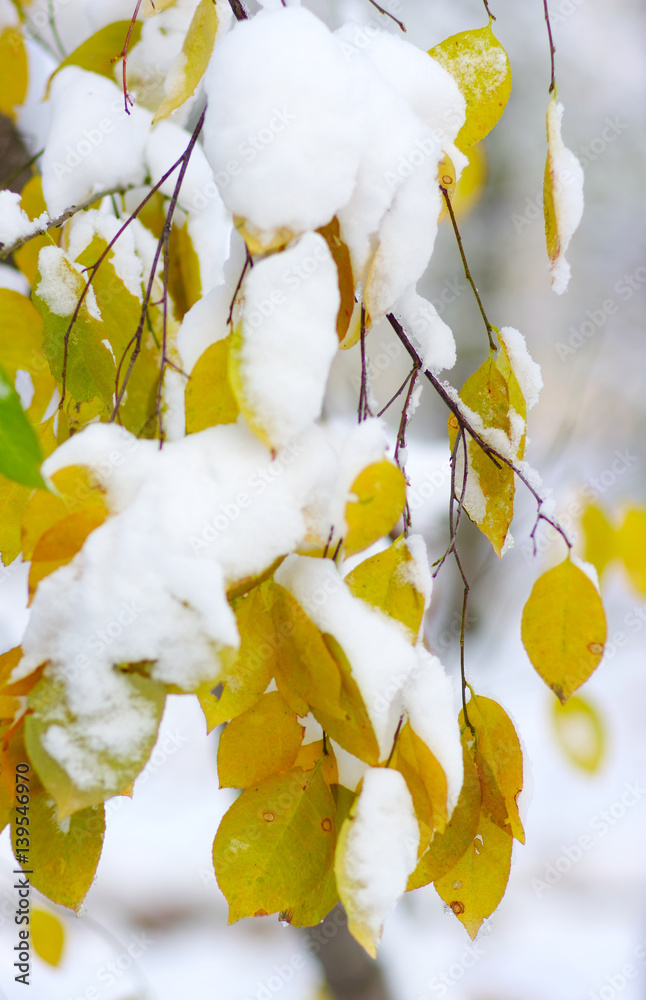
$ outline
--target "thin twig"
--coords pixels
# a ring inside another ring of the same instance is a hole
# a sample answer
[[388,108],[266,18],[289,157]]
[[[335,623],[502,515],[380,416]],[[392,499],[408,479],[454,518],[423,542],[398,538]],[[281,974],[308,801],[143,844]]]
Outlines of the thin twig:
[[60,59],[64,60],[67,54],[60,38],[56,24],[54,14],[54,5],[53,0],[48,0],[48,18],[53,37],[59,50],[59,55]]
[[368,416],[372,416],[368,402],[368,378],[366,360],[365,339],[366,335],[365,312],[365,308],[362,303],[361,312],[360,351],[361,363],[361,379],[359,400],[358,407],[358,423],[363,422]]
[[240,21],[244,20],[248,18],[248,14],[246,10],[240,0],[228,0],[233,13],[237,20]]
[[386,762],[385,767],[389,767],[395,752],[397,740],[403,723],[404,716],[401,715],[394,735],[392,747],[388,758]]
[[486,327],[489,344],[491,350],[496,350],[492,335],[493,329],[485,312],[483,304],[469,268],[450,198],[445,187],[440,184],[440,189],[443,195],[451,221],[463,264],[467,280],[471,286],[473,291]]
[[130,97],[127,90],[127,82],[126,78],[127,72],[127,57],[132,33],[136,20],[138,16],[142,0],[137,1],[129,26],[125,41],[121,52],[111,60],[114,64],[122,59],[122,85],[123,89],[125,112],[130,115],[129,104],[134,107],[134,102]]
[[370,0],[370,2],[381,14],[390,18],[393,22],[397,24],[404,33],[406,32],[406,28],[403,22],[398,19],[391,13],[387,10],[380,6],[381,5],[375,1],[377,0]]
[[[403,464],[400,461],[400,451],[405,448],[406,440],[406,431],[410,416],[409,412],[413,394],[421,366],[414,366],[411,373],[409,386],[404,405],[402,409],[395,450],[394,457],[395,462],[400,469],[408,486],[408,482]],[[404,525],[404,536],[407,536],[411,526],[411,514],[407,494],[406,496],[403,515]]]
[[381,417],[401,394],[403,392],[412,376],[415,369],[414,369],[410,372],[409,372],[400,387],[383,408],[377,413],[377,417]]
[[246,247],[246,257],[245,262],[237,283],[230,305],[229,313],[227,319],[227,325],[232,324],[233,313],[236,300],[238,295],[245,275],[248,268],[253,267],[253,260],[249,251]]
[[44,152],[44,148],[35,154],[24,164],[17,168],[0,184],[0,188],[4,189],[8,189],[13,182],[25,171],[29,169]]
[[491,11],[489,7],[488,0],[483,0],[486,11],[490,19],[494,21],[496,20],[496,18]]
[[544,14],[547,27],[550,48],[551,70],[551,79],[548,94],[554,92],[556,86],[555,81],[555,48],[554,44],[547,0],[543,0],[544,6]]

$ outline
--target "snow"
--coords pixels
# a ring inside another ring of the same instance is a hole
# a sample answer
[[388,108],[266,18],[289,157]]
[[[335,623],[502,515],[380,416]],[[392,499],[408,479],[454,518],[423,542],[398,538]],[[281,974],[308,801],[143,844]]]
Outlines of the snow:
[[510,327],[503,327],[500,332],[503,341],[514,373],[522,391],[528,410],[533,408],[537,403],[543,384],[540,366],[532,359],[527,348],[525,337],[517,329]]
[[558,255],[551,265],[553,291],[559,295],[566,291],[570,278],[571,268],[565,257],[571,240],[581,221],[584,206],[583,189],[583,168],[575,155],[563,143],[561,129],[564,106],[554,98],[550,102],[547,115],[548,157],[551,176],[556,228],[558,239]]
[[29,284],[23,274],[15,268],[4,263],[0,263],[0,288],[4,288],[12,290],[24,295],[29,296]]
[[76,66],[66,66],[52,81],[50,94],[51,124],[42,160],[43,192],[49,213],[55,217],[95,194],[141,184],[145,178],[144,151],[152,115],[140,107],[131,108],[128,115],[124,109],[123,95],[118,86],[105,77],[83,70]]
[[324,239],[319,234],[308,234],[282,253],[273,255],[259,262],[248,272],[243,285],[242,332],[237,359],[238,399],[252,427],[256,428],[262,439],[276,447],[288,443],[320,415],[329,369],[338,349],[336,321],[340,300],[337,269]]
[[[75,279],[74,272],[82,274],[82,265],[75,265],[62,248],[54,246],[44,246],[39,253],[38,263],[40,278],[34,292],[47,306],[54,315],[65,317],[71,317],[77,305],[79,297],[79,282]],[[92,285],[87,293],[84,303],[93,319],[101,320],[101,315]]]
[[198,360],[211,345],[226,337],[229,332],[227,320],[233,293],[226,285],[220,285],[201,297],[184,316],[177,335],[177,346],[182,362],[183,371],[190,375]]
[[447,780],[447,810],[449,817],[457,803],[463,780],[463,754],[455,704],[455,691],[439,659],[419,645],[417,651],[419,662],[417,670],[410,675],[403,692],[403,704],[413,729],[433,754],[443,769]]
[[[71,260],[75,260],[91,242],[95,235],[110,243],[123,226],[123,222],[116,218],[111,206],[105,210],[91,210],[75,215],[68,229],[67,255]],[[111,249],[111,253],[108,258],[116,273],[130,293],[141,302],[143,273],[142,262],[136,254],[133,230],[130,225],[118,238]]]
[[261,12],[250,20],[236,24],[215,49],[205,80],[208,103],[204,132],[204,146],[228,210],[244,219],[261,243],[268,246],[277,232],[302,233],[326,224],[351,197],[361,151],[361,134],[355,114],[349,113],[354,101],[352,76],[331,33],[312,13],[295,7]]
[[418,345],[423,367],[435,374],[454,367],[457,358],[455,341],[452,331],[439,315],[433,304],[417,293],[412,285],[401,297],[397,303],[394,310],[396,316],[401,322],[405,330],[409,331]]
[[47,224],[49,217],[46,211],[32,222],[20,206],[21,194],[8,190],[0,190],[0,244],[11,244],[18,240],[25,239],[36,233],[39,229]]
[[290,555],[281,565],[275,575],[276,581],[292,593],[321,632],[332,634],[342,648],[351,666],[353,677],[359,687],[379,745],[381,759],[387,760],[401,713],[402,691],[410,674],[418,665],[417,653],[411,646],[399,624],[360,599],[353,596],[332,560]]
[[433,586],[433,581],[429,567],[427,547],[423,537],[418,534],[411,534],[405,540],[405,544],[411,557],[409,561],[401,563],[398,570],[398,579],[413,586],[415,590],[423,596],[425,612],[430,605]]
[[404,893],[408,878],[416,866],[419,837],[419,830],[411,796],[403,776],[397,771],[386,768],[370,768],[364,773],[361,793],[353,809],[354,818],[346,821],[349,825],[343,856],[336,863],[337,878],[344,889],[342,895],[350,923],[365,928],[372,942],[379,942],[384,923],[394,910],[397,902]]

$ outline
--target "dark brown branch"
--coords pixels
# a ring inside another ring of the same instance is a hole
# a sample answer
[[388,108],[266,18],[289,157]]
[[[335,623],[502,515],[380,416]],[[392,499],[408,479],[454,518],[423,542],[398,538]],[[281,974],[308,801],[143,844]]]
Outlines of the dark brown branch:
[[393,22],[397,24],[404,33],[406,32],[406,28],[403,22],[398,19],[391,13],[382,7],[374,0],[370,0],[370,2],[381,14],[390,18]]
[[547,27],[550,48],[551,70],[551,77],[549,91],[550,94],[554,92],[556,87],[555,80],[555,48],[554,44],[547,0],[543,0],[544,6],[544,14]]
[[249,251],[246,247],[246,257],[245,262],[234,291],[227,319],[227,325],[230,325],[232,322],[234,306],[242,284],[245,275],[248,268],[253,266],[253,260]]
[[495,350],[496,348],[492,337],[493,329],[485,312],[483,304],[469,268],[450,198],[446,189],[440,184],[440,189],[444,198],[454,231],[467,280],[471,286],[473,291],[486,328],[490,349]]
[[408,373],[405,379],[399,388],[382,409],[377,413],[377,417],[381,417],[401,394],[403,392],[412,376],[415,369],[409,373]]
[[111,61],[115,63],[122,59],[122,83],[124,99],[125,112],[130,115],[129,105],[133,106],[135,102],[128,96],[126,75],[127,71],[127,57],[132,33],[140,8],[142,0],[137,1],[129,26],[125,41],[121,52]]
[[401,729],[402,728],[404,716],[402,715],[399,720],[394,736],[391,750],[385,766],[388,767],[390,766],[396,747],[397,740]]
[[360,351],[361,363],[361,376],[360,391],[358,407],[358,422],[360,423],[372,415],[368,402],[368,381],[365,344],[366,333],[365,314],[365,308],[362,303],[361,312]]
[[234,15],[239,22],[248,18],[248,14],[246,10],[240,0],[229,0],[230,6]]
[[488,0],[483,0],[486,11],[490,19],[494,21],[496,20],[496,18],[491,11],[489,7]]

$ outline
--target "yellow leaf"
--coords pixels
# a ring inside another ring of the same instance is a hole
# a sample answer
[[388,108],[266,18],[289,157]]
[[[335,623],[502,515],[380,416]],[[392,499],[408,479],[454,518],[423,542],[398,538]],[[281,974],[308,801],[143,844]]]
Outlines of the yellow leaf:
[[33,491],[31,488],[12,481],[0,475],[0,552],[4,566],[8,566],[14,561],[21,551],[21,543],[20,522],[23,511]]
[[551,266],[552,288],[559,295],[566,290],[570,276],[570,266],[564,258],[572,237],[578,226],[583,212],[583,169],[577,158],[563,143],[561,132],[562,105],[558,103],[555,91],[548,107],[546,122],[548,148],[544,176],[543,197],[546,244]]
[[205,72],[213,49],[218,23],[214,0],[200,0],[192,19],[183,43],[182,50],[172,67],[164,87],[166,96],[154,115],[153,123],[167,117],[193,95]]
[[[607,518],[603,510],[598,506],[593,504],[586,507],[581,518],[581,524],[585,540],[584,557],[586,561],[592,563],[601,577],[608,564],[619,555],[618,549],[621,537]],[[629,548],[633,548],[632,543]]]
[[[505,381],[509,399],[509,416],[512,410],[526,423],[527,415],[526,402],[519,383],[511,364],[502,333],[498,329],[494,330],[501,345],[495,359],[495,365]],[[526,435],[524,429],[516,451],[516,457],[520,460],[524,458]]]
[[5,27],[0,32],[0,113],[16,121],[16,113],[15,109],[23,104],[26,98],[28,85],[28,58],[23,38],[19,29],[15,27]]
[[338,270],[338,278],[341,301],[337,318],[337,333],[340,343],[344,342],[349,329],[355,307],[355,291],[350,252],[348,247],[341,237],[338,218],[335,216],[328,224],[318,230],[327,243]]
[[[90,36],[61,62],[49,79],[43,100],[48,100],[51,84],[54,78],[63,68],[73,65],[105,77],[114,82],[115,78],[115,65],[124,46],[131,22],[123,20],[111,23]],[[141,37],[142,23],[134,21],[130,37],[129,50],[133,49]]]
[[[490,541],[497,555],[501,556],[513,515],[513,505],[515,489],[514,474],[508,466],[497,460],[497,464],[467,435],[468,470],[464,509],[470,518]],[[469,408],[480,415],[486,427],[501,430],[510,438],[512,433],[510,418],[510,388],[501,368],[504,364],[491,354],[477,371],[469,378],[460,391],[460,397]],[[456,460],[455,494],[459,500],[463,487],[463,446],[458,443]],[[453,414],[448,421],[450,446],[454,447],[458,431],[458,421]]]
[[59,918],[52,913],[39,908],[32,908],[30,923],[30,935],[35,953],[43,960],[53,967],[58,967],[62,956],[65,940],[65,929]]
[[[17,266],[27,279],[32,286],[38,273],[38,255],[43,246],[52,245],[52,239],[57,245],[60,240],[62,229],[58,227],[49,230],[47,235],[38,236],[34,237],[14,252],[13,259]],[[39,174],[30,178],[25,185],[21,193],[21,207],[32,221],[40,216],[47,208],[42,191],[42,181]],[[43,372],[49,372],[49,367],[43,355]]]
[[335,842],[335,802],[318,766],[308,773],[298,769],[268,778],[256,787],[243,791],[222,819],[214,840],[213,859],[217,881],[229,904],[229,924],[245,917],[293,910],[321,881],[333,861]]
[[220,787],[249,788],[275,773],[286,771],[294,764],[305,731],[279,692],[273,691],[262,695],[252,707],[227,724],[220,738],[217,758]]
[[435,832],[429,847],[420,859],[417,866],[408,881],[407,890],[418,888],[438,879],[451,869],[463,855],[473,840],[477,831],[481,805],[481,789],[476,769],[469,750],[464,746],[464,779],[459,798],[452,815],[443,833]]
[[229,351],[232,339],[230,335],[209,346],[196,363],[186,387],[185,398],[186,422],[186,433],[190,434],[218,424],[235,423],[239,413],[239,406],[229,381],[228,365]]
[[445,830],[447,818],[447,784],[444,772],[434,755],[413,730],[408,720],[399,732],[391,765],[402,773],[410,791],[420,829],[420,840],[419,853],[422,854],[431,841],[434,829],[441,833]]
[[[329,867],[319,883],[305,896],[296,902],[295,906],[289,911],[280,914],[281,919],[285,919],[296,927],[311,927],[321,922],[340,900],[336,882],[336,877],[332,858]],[[337,837],[356,797],[355,793],[340,785],[336,785],[332,790],[336,806],[336,817],[335,824]]]
[[[475,762],[481,786],[482,798],[481,802],[482,810],[501,828],[524,844],[525,838],[516,803],[516,799],[522,788],[523,780],[523,764],[521,747],[512,722],[502,707],[494,700],[472,694],[467,708],[469,721],[476,731],[476,737],[473,749]],[[460,726],[465,726],[464,713],[460,712]]]
[[266,689],[274,673],[275,647],[270,643],[273,636],[273,622],[260,587],[252,589],[246,597],[239,598],[233,605],[241,643],[236,660],[221,676],[217,687],[209,682],[197,691],[197,696],[206,718],[208,732],[246,711],[256,702]]
[[357,477],[351,487],[352,498],[346,506],[345,514],[348,530],[345,540],[345,551],[347,556],[360,552],[392,530],[402,513],[406,500],[406,481],[400,469],[388,460],[384,459],[366,467]]
[[30,603],[40,581],[59,568],[69,563],[81,549],[90,533],[103,523],[107,515],[107,510],[91,507],[65,517],[59,521],[40,538],[34,549],[29,577],[29,593]]
[[633,586],[642,594],[646,594],[646,510],[635,508],[628,511],[618,532],[617,539],[618,551]]
[[201,283],[199,259],[189,233],[187,221],[183,226],[173,225],[169,240],[169,290],[173,304],[176,317],[180,322],[186,313],[201,297]]
[[332,705],[336,710],[334,714],[328,714],[321,706],[312,706],[312,712],[327,734],[346,750],[370,765],[376,765],[379,760],[379,746],[359,688],[352,675],[350,664],[341,647],[332,635],[323,633],[323,639],[339,670],[341,681],[341,688],[337,703]]
[[469,149],[469,162],[463,170],[455,188],[455,192],[451,200],[455,216],[458,221],[466,218],[481,199],[485,189],[487,180],[487,158],[484,144],[479,144]]
[[105,515],[107,511],[102,492],[95,483],[91,474],[87,468],[79,466],[69,466],[53,474],[52,481],[59,495],[39,490],[33,494],[26,505],[22,517],[22,552],[25,560],[32,560],[38,540],[60,521],[72,514],[88,508]]
[[453,868],[434,882],[435,889],[463,925],[473,940],[484,920],[491,915],[503,897],[509,877],[513,838],[493,822],[485,813],[481,812],[477,832],[473,842]]
[[605,734],[603,720],[594,706],[588,700],[574,694],[564,706],[557,699],[553,703],[553,721],[558,744],[568,759],[576,766],[592,774],[599,770],[605,752]]
[[418,582],[414,558],[410,551],[407,540],[402,537],[384,551],[363,561],[345,577],[345,582],[355,596],[378,608],[405,626],[413,643],[417,640],[425,609],[425,596],[416,585]]
[[492,130],[504,112],[511,90],[511,70],[506,52],[494,35],[490,23],[485,27],[455,34],[428,51],[455,79],[466,101],[466,119],[456,139],[456,145],[463,150],[480,141]]
[[319,762],[326,782],[330,786],[338,784],[338,770],[336,758],[332,747],[322,739],[300,746],[294,762],[294,767],[307,771],[312,770]]
[[539,674],[561,701],[565,702],[576,689],[587,680],[602,658],[607,632],[605,615],[601,599],[596,588],[586,574],[567,557],[561,564],[545,573],[537,580],[523,612],[522,623],[522,640],[530,660]]

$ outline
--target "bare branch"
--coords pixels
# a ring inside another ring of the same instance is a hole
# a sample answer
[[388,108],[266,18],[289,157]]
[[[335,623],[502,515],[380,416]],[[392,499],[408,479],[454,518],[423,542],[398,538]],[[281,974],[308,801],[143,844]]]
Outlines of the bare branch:
[[452,224],[463,264],[467,280],[471,286],[477,301],[479,309],[485,324],[490,348],[492,350],[496,350],[492,335],[493,329],[485,312],[483,304],[469,268],[450,198],[447,189],[440,185],[440,189],[443,195]]
[[551,70],[551,78],[549,90],[550,94],[554,92],[556,87],[555,80],[555,48],[554,44],[547,0],[543,0],[544,6],[544,14],[547,27],[550,48]]
[[390,18],[393,22],[397,24],[404,33],[406,32],[406,28],[403,22],[398,19],[391,13],[382,7],[374,0],[370,0],[370,2],[381,14]]

